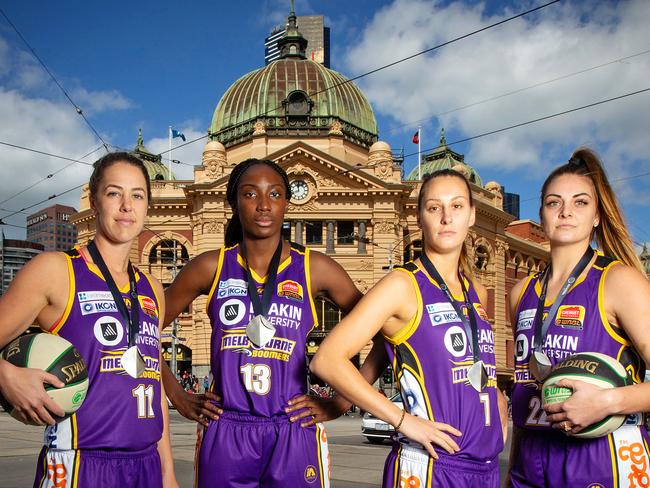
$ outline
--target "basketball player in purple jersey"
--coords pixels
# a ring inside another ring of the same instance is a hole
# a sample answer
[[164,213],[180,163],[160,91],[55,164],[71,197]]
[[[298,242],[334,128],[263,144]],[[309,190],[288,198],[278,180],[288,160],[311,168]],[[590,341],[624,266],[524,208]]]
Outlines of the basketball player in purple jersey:
[[[512,408],[514,431],[511,458],[510,483],[516,487],[641,487],[650,484],[650,459],[648,455],[648,437],[642,413],[650,410],[650,386],[642,383],[650,355],[650,285],[644,276],[619,206],[597,155],[589,149],[578,149],[569,162],[555,169],[547,178],[542,188],[540,215],[542,225],[550,243],[551,261],[547,269],[518,283],[510,292],[511,310],[516,341],[515,382],[512,394]],[[625,366],[634,385],[605,390],[581,381],[565,380],[557,384],[573,389],[573,395],[565,402],[541,408],[540,385],[545,373],[544,364],[555,365],[567,357],[579,352],[599,352],[615,358]],[[570,435],[613,414],[627,414],[629,420],[612,434],[596,439],[577,439]],[[589,245],[594,239],[601,251],[593,251]]]
[[[317,324],[314,296],[325,295],[346,312],[358,301],[360,294],[344,270],[331,258],[293,243],[283,241],[281,234],[285,211],[291,194],[288,178],[283,169],[271,161],[251,159],[238,164],[231,173],[227,189],[227,198],[234,214],[226,232],[226,248],[201,254],[186,265],[166,293],[168,323],[199,295],[208,294],[207,311],[212,324],[211,353],[212,390],[219,398],[217,410],[210,410],[194,402],[196,412],[213,418],[201,432],[197,452],[197,486],[214,488],[301,487],[329,487],[329,458],[325,432],[320,421],[329,420],[341,414],[350,404],[344,400],[328,401],[307,396],[306,337]],[[171,375],[170,390],[179,388]],[[373,370],[370,375],[376,377],[380,371]]]
[[[66,338],[79,350],[88,365],[89,388],[83,405],[68,419],[55,424],[54,416],[62,416],[64,412],[47,396],[42,383],[63,386],[55,377],[41,370],[17,367],[0,360],[0,389],[24,422],[48,426],[36,473],[34,487],[176,487],[168,429],[167,403],[160,379],[159,323],[165,313],[160,283],[131,266],[128,255],[143,227],[150,195],[150,183],[146,169],[141,161],[127,153],[111,153],[96,162],[89,182],[90,202],[96,216],[96,234],[91,244],[65,252],[47,252],[34,257],[17,275],[6,294],[0,298],[0,347],[25,331],[35,320],[44,331]],[[125,353],[130,345],[136,346],[143,363],[134,362],[145,369],[140,375],[130,369]],[[116,299],[125,304],[126,320],[118,309]],[[120,296],[116,297],[111,290],[111,285]]]
[[[496,386],[496,370],[493,332],[481,303],[488,297],[485,288],[471,279],[471,271],[464,246],[466,235],[476,219],[470,186],[462,175],[452,170],[440,170],[424,178],[418,200],[418,221],[423,233],[424,253],[421,258],[391,272],[372,288],[353,310],[324,341],[311,365],[312,370],[354,403],[394,426],[399,435],[386,462],[383,488],[426,487],[495,487],[499,486],[498,455],[503,448],[505,419],[505,401]],[[379,330],[383,334],[404,401],[405,410],[401,410],[365,382],[349,361]]]

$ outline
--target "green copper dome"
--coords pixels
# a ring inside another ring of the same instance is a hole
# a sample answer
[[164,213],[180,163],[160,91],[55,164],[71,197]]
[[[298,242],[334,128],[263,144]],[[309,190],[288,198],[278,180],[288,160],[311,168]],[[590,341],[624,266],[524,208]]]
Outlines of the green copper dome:
[[[483,186],[481,178],[477,171],[471,166],[464,162],[464,155],[451,150],[446,144],[444,129],[442,129],[439,146],[430,153],[422,155],[422,160],[420,169],[422,178],[427,175],[441,169],[454,169],[464,174],[470,182],[479,186]],[[418,167],[416,166],[407,176],[406,180],[413,181],[418,179]]]
[[150,180],[171,180],[175,179],[174,173],[170,173],[169,168],[162,163],[161,155],[153,154],[145,147],[141,129],[139,129],[138,138],[135,147],[131,153],[140,159],[144,164],[149,175]]
[[215,111],[210,129],[210,138],[218,140],[227,147],[246,141],[256,134],[264,133],[270,136],[322,137],[331,133],[343,136],[347,139],[368,147],[377,140],[377,125],[373,111],[368,101],[359,88],[342,75],[316,62],[287,54],[286,56],[243,76],[230,87],[221,99]]

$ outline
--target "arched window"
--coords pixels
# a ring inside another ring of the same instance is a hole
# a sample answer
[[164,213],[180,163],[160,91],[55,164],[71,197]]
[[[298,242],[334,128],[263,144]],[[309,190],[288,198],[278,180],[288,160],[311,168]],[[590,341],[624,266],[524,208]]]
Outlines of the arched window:
[[149,254],[149,264],[180,265],[186,263],[189,259],[188,251],[181,243],[173,239],[167,239],[159,242],[152,248]]

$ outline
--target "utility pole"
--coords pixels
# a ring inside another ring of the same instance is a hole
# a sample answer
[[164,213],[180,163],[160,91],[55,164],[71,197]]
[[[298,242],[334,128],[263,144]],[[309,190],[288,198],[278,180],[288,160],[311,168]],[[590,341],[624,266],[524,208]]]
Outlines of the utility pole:
[[[178,321],[176,317],[172,322],[172,353],[170,362],[171,364],[171,370],[174,375],[178,380],[177,363],[177,331]],[[172,283],[175,279],[177,274],[177,254],[176,246],[174,246],[174,258],[172,268]]]

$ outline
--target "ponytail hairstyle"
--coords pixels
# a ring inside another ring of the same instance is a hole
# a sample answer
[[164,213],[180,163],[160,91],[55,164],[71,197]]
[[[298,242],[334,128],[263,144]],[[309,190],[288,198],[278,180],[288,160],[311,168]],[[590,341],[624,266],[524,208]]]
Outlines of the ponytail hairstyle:
[[291,195],[290,184],[287,174],[281,167],[271,160],[251,158],[237,164],[231,173],[228,181],[226,193],[226,198],[233,211],[233,215],[227,225],[225,233],[225,247],[231,247],[239,243],[243,240],[243,231],[238,214],[237,205],[237,198],[239,183],[244,173],[250,168],[256,165],[264,165],[270,167],[280,175],[283,181],[285,188],[285,198],[290,201]]
[[[541,192],[541,206],[551,182],[557,177],[567,174],[572,174],[584,176],[590,179],[594,186],[599,216],[599,225],[592,230],[592,237],[605,255],[616,258],[643,273],[643,268],[635,250],[619,204],[615,194],[610,185],[601,161],[596,153],[588,148],[579,148],[572,155],[569,161],[553,170],[544,182]],[[540,205],[540,219],[543,209]]]
[[[467,179],[464,175],[459,172],[452,169],[444,168],[428,174],[422,179],[422,183],[418,197],[418,203],[417,210],[419,215],[423,208],[424,191],[427,184],[433,180],[440,177],[454,177],[462,180],[465,185],[467,190],[470,207],[474,207],[474,201],[470,185]],[[465,242],[463,242],[461,249],[459,260],[459,269],[461,272],[468,280],[473,281],[474,279],[473,267],[468,254]],[[426,244],[424,241],[424,233],[423,235],[423,253],[426,248]]]

